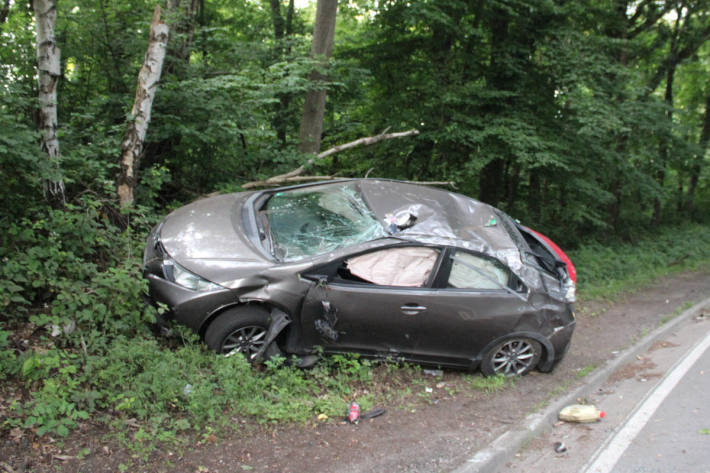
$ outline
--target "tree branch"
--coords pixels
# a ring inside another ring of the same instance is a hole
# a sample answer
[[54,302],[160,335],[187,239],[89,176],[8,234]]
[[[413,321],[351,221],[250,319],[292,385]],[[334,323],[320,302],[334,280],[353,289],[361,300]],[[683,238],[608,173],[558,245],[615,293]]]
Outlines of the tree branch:
[[[672,6],[672,2],[666,2],[663,7],[656,12],[649,12],[649,16],[642,23],[638,25],[626,34],[627,39],[633,39],[641,33],[656,25],[658,21],[667,13],[671,10]],[[639,16],[635,14],[632,18],[634,22]]]
[[246,183],[241,188],[248,189],[258,187],[265,187],[276,186],[286,182],[295,177],[300,176],[304,171],[306,167],[311,165],[316,161],[348,149],[363,145],[367,146],[376,143],[380,141],[418,135],[420,131],[412,129],[407,131],[391,133],[384,132],[378,135],[369,137],[365,137],[331,148],[312,157],[303,165],[284,174],[271,177],[263,181],[254,181]]

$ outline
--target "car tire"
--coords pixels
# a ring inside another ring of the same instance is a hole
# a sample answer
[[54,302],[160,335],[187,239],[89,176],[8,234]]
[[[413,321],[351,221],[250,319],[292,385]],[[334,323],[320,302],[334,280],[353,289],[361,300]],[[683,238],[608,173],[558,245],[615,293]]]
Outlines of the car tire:
[[525,375],[536,367],[542,355],[542,347],[540,343],[530,338],[524,337],[515,337],[506,339],[498,343],[489,350],[483,357],[480,368],[484,375],[491,376],[502,375],[508,377]]
[[[249,362],[254,362],[257,353],[262,347],[265,340],[270,323],[269,313],[264,309],[253,307],[240,307],[225,311],[210,323],[205,333],[205,342],[209,348],[218,353],[229,356],[235,353],[242,353]],[[281,353],[274,341],[263,353],[265,359]]]

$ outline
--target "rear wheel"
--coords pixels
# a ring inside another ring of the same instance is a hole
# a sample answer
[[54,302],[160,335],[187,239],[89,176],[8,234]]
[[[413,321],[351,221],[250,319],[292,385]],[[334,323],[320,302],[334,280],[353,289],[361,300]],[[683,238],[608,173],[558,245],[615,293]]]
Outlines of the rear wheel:
[[501,342],[496,345],[484,355],[481,365],[481,371],[488,376],[502,375],[508,377],[525,375],[537,366],[542,354],[542,348],[540,343],[530,338],[521,337],[519,338],[511,338]]
[[[242,353],[250,363],[256,358],[256,354],[261,350],[264,345],[270,321],[268,312],[262,309],[249,307],[244,307],[229,310],[218,316],[208,327],[205,333],[205,341],[208,347],[220,354],[229,355],[236,353]],[[273,347],[269,347],[264,353],[265,357],[278,353],[278,348],[272,343]]]

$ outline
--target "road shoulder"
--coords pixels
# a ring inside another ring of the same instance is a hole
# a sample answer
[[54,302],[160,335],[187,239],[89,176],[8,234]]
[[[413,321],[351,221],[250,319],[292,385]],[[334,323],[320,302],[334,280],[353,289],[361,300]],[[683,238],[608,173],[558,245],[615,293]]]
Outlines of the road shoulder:
[[[529,415],[519,427],[509,430],[497,438],[487,447],[477,452],[456,469],[453,473],[491,473],[501,471],[524,471],[505,464],[515,458],[516,453],[536,438],[553,430],[559,425],[557,416],[560,410],[567,405],[578,403],[580,399],[599,399],[599,395],[613,393],[608,382],[615,383],[614,375],[624,378],[620,371],[635,362],[643,362],[648,359],[643,355],[658,346],[676,345],[671,342],[660,341],[677,335],[677,331],[684,331],[686,337],[694,335],[699,337],[707,332],[707,320],[696,320],[698,315],[710,307],[710,298],[706,298],[687,309],[670,321],[660,326],[637,343],[620,353],[601,367],[597,368],[587,379],[585,384],[562,396],[553,400],[543,411]],[[568,433],[556,432],[554,436],[548,436],[546,441],[539,442],[535,447],[546,448],[549,455],[554,455],[553,444],[554,440],[569,437]],[[569,455],[556,455],[561,471],[574,471],[581,465],[564,461]],[[607,417],[603,422],[608,424],[598,430],[608,433],[612,426],[618,425],[619,420],[611,424]],[[704,323],[703,330],[698,330],[698,322]],[[519,463],[532,461],[528,458],[517,461]],[[580,459],[584,457],[583,452],[578,452]],[[647,378],[639,378],[645,382]],[[653,376],[660,376],[654,372]]]

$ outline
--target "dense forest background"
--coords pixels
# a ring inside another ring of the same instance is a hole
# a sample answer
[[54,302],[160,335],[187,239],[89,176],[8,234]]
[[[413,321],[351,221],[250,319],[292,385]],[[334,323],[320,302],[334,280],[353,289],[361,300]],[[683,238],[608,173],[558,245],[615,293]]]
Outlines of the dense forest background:
[[[0,385],[0,430],[29,428],[36,434],[64,435],[92,415],[125,430],[121,417],[140,420],[135,442],[165,442],[190,426],[213,425],[225,409],[262,419],[291,420],[340,409],[347,394],[352,367],[342,359],[311,374],[281,371],[255,377],[242,359],[210,356],[183,334],[184,345],[160,341],[146,329],[156,310],[142,304],[141,252],[148,230],[173,208],[210,193],[237,191],[245,184],[294,169],[312,159],[314,153],[367,136],[416,129],[419,134],[353,148],[314,161],[303,174],[351,177],[363,176],[453,182],[457,190],[497,206],[576,252],[581,289],[593,282],[605,298],[612,292],[612,277],[646,279],[684,260],[707,261],[710,188],[707,148],[710,131],[710,4],[705,0],[350,0],[337,2],[334,45],[328,62],[313,44],[317,2],[297,6],[293,0],[168,0],[160,3],[169,34],[159,85],[153,88],[152,117],[135,163],[135,201],[120,207],[117,189],[126,137],[137,119],[131,112],[157,0],[0,0],[0,261],[0,378],[16,381]],[[305,147],[303,132],[308,100],[326,95],[324,118],[308,118],[321,133]],[[628,242],[613,251],[594,242],[621,241]],[[184,386],[196,386],[189,397]]]
[[[212,192],[239,190],[242,183],[292,169],[308,159],[298,151],[299,129],[305,96],[313,86],[327,90],[321,149],[388,130],[419,129],[420,135],[340,153],[313,166],[313,174],[381,177],[455,182],[457,190],[497,206],[569,245],[588,238],[613,233],[628,237],[659,224],[710,216],[710,192],[706,154],[710,123],[709,6],[707,1],[614,0],[394,1],[352,0],[338,4],[335,45],[325,82],[308,81],[316,60],[310,53],[316,3],[297,9],[293,1],[171,0],[164,7],[164,18],[170,29],[167,54],[138,171],[136,206],[151,214],[164,214],[166,209]],[[38,99],[35,14],[29,1],[3,0],[0,12],[0,112],[0,189],[5,210],[0,221],[4,233],[23,218],[33,221],[46,216],[42,180],[63,180],[67,206],[100,206],[105,215],[111,214],[118,160],[147,44],[154,1],[57,1],[56,44],[61,50],[61,74],[56,88],[60,158],[51,162],[38,146]]]

